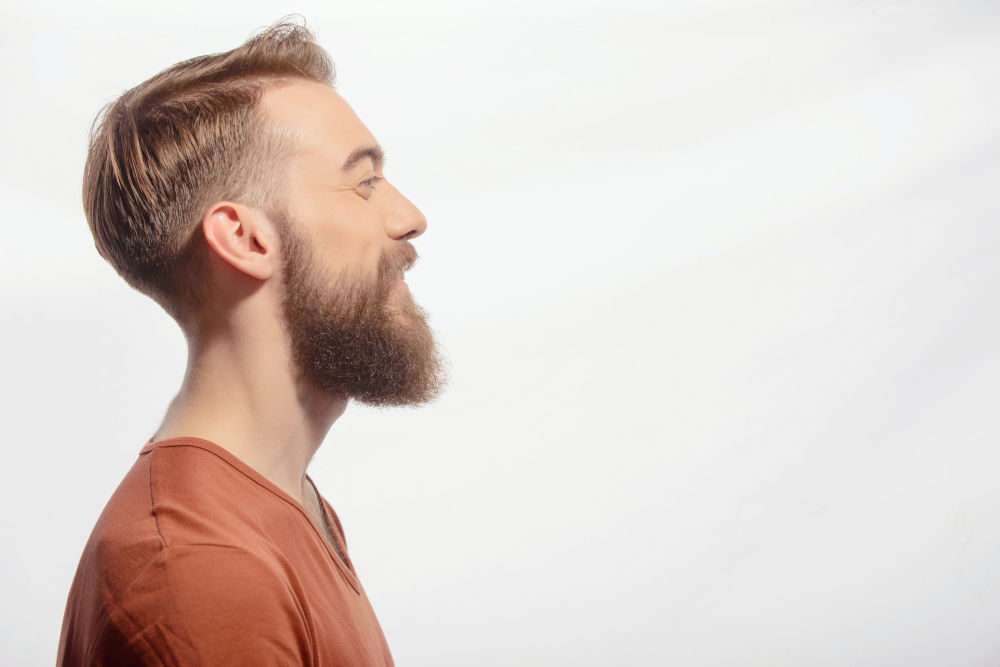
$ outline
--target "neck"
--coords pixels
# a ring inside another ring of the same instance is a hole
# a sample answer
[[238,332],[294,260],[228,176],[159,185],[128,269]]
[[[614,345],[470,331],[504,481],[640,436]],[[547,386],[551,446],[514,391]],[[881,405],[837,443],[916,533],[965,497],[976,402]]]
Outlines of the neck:
[[253,334],[216,336],[198,344],[189,343],[188,365],[181,389],[171,403],[153,440],[185,436],[197,436],[213,442],[224,448],[301,503],[308,499],[305,476],[308,465],[332,425],[346,409],[347,400],[321,392],[297,379],[286,346],[277,355],[275,341],[284,339],[281,331],[262,331],[258,326]]

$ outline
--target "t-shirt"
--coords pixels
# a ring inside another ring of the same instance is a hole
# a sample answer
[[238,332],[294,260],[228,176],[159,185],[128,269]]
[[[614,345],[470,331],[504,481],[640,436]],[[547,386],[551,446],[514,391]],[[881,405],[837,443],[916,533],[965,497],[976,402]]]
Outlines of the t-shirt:
[[383,666],[394,665],[386,640],[348,554],[340,521],[330,505],[320,496],[326,515],[332,519],[343,561],[297,501],[219,445],[200,438],[186,437],[147,443],[101,513],[83,553],[68,598],[57,656],[58,665],[262,665]]

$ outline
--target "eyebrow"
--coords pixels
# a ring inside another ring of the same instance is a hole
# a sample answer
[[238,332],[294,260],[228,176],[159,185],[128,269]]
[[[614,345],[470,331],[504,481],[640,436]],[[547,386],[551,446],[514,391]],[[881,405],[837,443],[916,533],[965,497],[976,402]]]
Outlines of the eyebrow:
[[370,158],[373,161],[375,170],[380,170],[384,163],[384,153],[380,145],[376,144],[373,145],[360,147],[354,150],[349,156],[341,168],[341,172],[348,172],[360,162],[366,158]]

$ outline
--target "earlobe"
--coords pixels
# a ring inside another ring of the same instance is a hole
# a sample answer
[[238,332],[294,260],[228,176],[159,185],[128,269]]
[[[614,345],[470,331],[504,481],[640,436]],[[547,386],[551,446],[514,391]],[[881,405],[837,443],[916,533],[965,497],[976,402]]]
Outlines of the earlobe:
[[221,201],[211,205],[202,220],[202,229],[207,244],[217,257],[244,274],[262,280],[266,279],[274,273],[276,257],[275,248],[272,242],[271,227],[270,221],[259,211],[243,204],[227,201]]

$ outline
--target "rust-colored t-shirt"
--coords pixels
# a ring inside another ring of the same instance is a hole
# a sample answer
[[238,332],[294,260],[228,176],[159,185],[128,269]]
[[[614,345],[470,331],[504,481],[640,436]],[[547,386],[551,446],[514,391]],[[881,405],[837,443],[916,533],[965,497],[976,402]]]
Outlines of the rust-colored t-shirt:
[[393,664],[385,638],[348,555],[339,519],[324,498],[322,504],[333,525],[344,562],[297,501],[217,444],[198,438],[187,437],[148,442],[104,509],[85,548],[69,594],[58,651],[58,665],[245,665],[388,666]]

